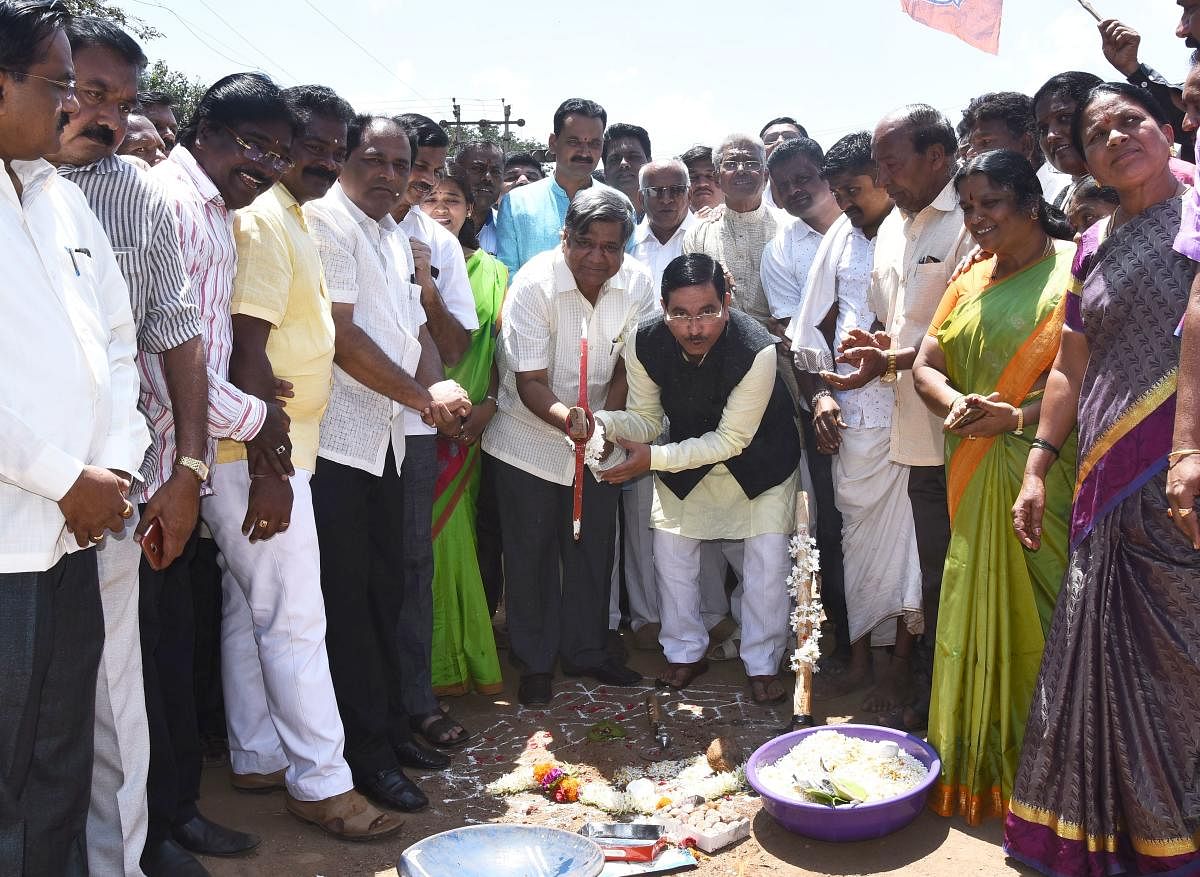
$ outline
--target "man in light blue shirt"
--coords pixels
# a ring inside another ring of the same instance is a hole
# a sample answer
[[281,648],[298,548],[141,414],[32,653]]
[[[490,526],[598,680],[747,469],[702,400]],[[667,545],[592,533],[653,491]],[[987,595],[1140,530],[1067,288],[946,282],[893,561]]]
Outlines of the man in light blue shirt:
[[548,141],[549,150],[557,156],[553,176],[513,190],[502,200],[496,224],[497,256],[508,268],[510,279],[533,256],[556,247],[561,243],[561,235],[569,203],[578,191],[593,185],[610,188],[594,181],[591,175],[596,168],[602,152],[607,115],[601,106],[591,100],[572,98],[563,102],[554,113],[553,132]]

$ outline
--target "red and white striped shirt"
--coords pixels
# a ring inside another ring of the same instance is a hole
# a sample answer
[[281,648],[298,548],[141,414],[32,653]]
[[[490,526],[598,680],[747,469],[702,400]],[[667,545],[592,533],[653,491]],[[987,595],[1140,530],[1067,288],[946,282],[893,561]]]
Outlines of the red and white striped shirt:
[[[177,222],[184,263],[201,316],[209,383],[208,438],[204,461],[211,466],[214,460],[217,438],[229,438],[244,442],[257,435],[266,417],[265,402],[240,390],[226,380],[233,339],[230,307],[237,260],[233,231],[234,214],[225,205],[215,185],[185,146],[175,146],[168,158],[150,171],[164,189]],[[142,403],[154,437],[147,465],[142,472],[149,475],[144,490],[145,497],[151,495],[171,476],[175,458],[174,426],[161,356],[140,356],[138,361],[142,382]],[[206,483],[203,493],[211,492]]]

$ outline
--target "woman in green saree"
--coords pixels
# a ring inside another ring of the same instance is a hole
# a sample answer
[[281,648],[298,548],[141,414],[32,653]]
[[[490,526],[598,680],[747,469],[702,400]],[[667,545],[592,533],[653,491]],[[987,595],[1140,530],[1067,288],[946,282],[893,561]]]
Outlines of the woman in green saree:
[[942,774],[929,806],[944,817],[961,813],[971,825],[1005,813],[1045,639],[1066,564],[1068,521],[1074,477],[1074,438],[1067,443],[1047,480],[1047,501],[1040,552],[1026,551],[1013,532],[1011,510],[1022,484],[1025,463],[1038,419],[1045,380],[1058,349],[1073,256],[1072,228],[1045,204],[1032,166],[1018,153],[1003,150],[984,153],[968,162],[955,177],[966,226],[987,257],[952,281],[925,338],[913,370],[915,386],[929,408],[946,419],[947,487],[951,533],[941,594],[928,737],[942,757]]
[[435,694],[453,696],[474,690],[484,694],[497,694],[504,687],[476,553],[476,502],[480,481],[479,437],[496,410],[497,369],[494,361],[498,320],[508,280],[505,266],[479,247],[470,217],[470,188],[465,178],[448,173],[420,205],[427,214],[458,237],[467,260],[468,275],[475,298],[479,325],[460,364],[446,368],[446,376],[459,382],[471,399],[473,409],[457,437],[438,436],[438,472],[433,509],[434,596],[434,627],[432,649],[432,683]]

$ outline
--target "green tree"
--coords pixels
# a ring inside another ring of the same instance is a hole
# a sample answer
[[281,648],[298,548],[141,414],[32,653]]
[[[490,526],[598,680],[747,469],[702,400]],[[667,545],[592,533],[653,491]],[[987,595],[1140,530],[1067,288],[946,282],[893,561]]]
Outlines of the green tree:
[[492,125],[466,125],[461,127],[447,126],[447,132],[451,139],[451,154],[459,143],[479,139],[500,144],[506,155],[518,152],[528,152],[536,154],[539,150],[543,152],[548,148],[545,143],[537,140],[520,136],[512,132],[520,130],[514,126],[510,129],[509,137],[504,137],[499,127]]
[[162,36],[161,32],[149,25],[141,19],[130,15],[120,8],[112,5],[106,0],[65,0],[66,5],[74,15],[95,17],[108,20],[129,31],[142,40],[150,40]]
[[182,72],[170,69],[164,61],[160,59],[155,61],[144,75],[141,85],[143,91],[162,91],[172,96],[175,106],[175,114],[181,125],[190,119],[196,105],[209,86],[195,76],[190,78]]

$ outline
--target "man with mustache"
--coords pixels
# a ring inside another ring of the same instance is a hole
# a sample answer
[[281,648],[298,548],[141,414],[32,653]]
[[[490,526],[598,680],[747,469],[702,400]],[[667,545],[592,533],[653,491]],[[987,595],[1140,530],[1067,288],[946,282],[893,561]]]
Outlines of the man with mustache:
[[635,219],[640,222],[645,214],[639,187],[639,170],[652,158],[650,138],[647,131],[640,126],[624,123],[614,123],[605,131],[602,158],[606,182],[627,196],[635,208]]
[[415,151],[404,128],[392,118],[359,116],[348,129],[346,157],[339,180],[324,197],[305,204],[304,214],[320,253],[332,305],[336,344],[332,394],[321,424],[316,467],[311,484],[319,544],[330,670],[345,731],[345,757],[360,791],[392,810],[415,811],[428,806],[428,799],[402,771],[404,765],[426,770],[447,767],[449,758],[413,743],[411,718],[400,695],[404,688],[401,637],[407,635],[403,613],[419,617],[421,608],[409,606],[405,527],[406,503],[400,476],[406,467],[407,411],[416,412],[427,423],[456,433],[471,409],[466,393],[455,381],[445,380],[439,354],[427,330],[409,243],[390,214],[405,194]]
[[[433,577],[432,518],[434,486],[437,474],[436,429],[423,421],[415,410],[405,414],[406,451],[400,479],[404,505],[402,528],[404,608],[399,629],[402,686],[400,696],[415,728],[432,745],[452,748],[467,743],[467,730],[456,720],[443,713],[432,690],[431,655],[433,632]],[[391,213],[401,232],[406,235],[411,249],[426,328],[444,365],[457,365],[470,342],[470,333],[480,327],[463,251],[455,236],[420,209],[420,204],[433,189],[445,165],[449,140],[442,128],[426,116],[405,113],[396,119],[416,149],[405,193]]]
[[145,162],[148,167],[152,167],[165,160],[167,152],[166,147],[157,130],[147,117],[136,113],[132,113],[127,117],[126,136],[117,149],[117,154],[137,158]]
[[[221,79],[206,92],[168,159],[148,172],[165,189],[182,247],[184,264],[204,327],[204,356],[208,379],[208,435],[201,458],[173,461],[191,470],[204,495],[212,493],[209,477],[219,438],[246,442],[276,476],[291,475],[289,421],[280,404],[245,392],[227,379],[233,339],[230,308],[237,257],[232,229],[234,213],[268,190],[292,164],[288,154],[292,142],[294,120],[278,88],[262,74],[235,74]],[[201,760],[193,687],[193,597],[189,566],[197,546],[194,532],[178,558],[160,571],[143,569],[140,614],[147,709],[150,722],[151,759],[148,788],[150,819],[143,869],[149,874],[201,874],[204,868],[184,851],[233,856],[257,846],[259,838],[220,826],[201,815],[197,808]],[[153,448],[161,476],[168,472],[166,448]]]
[[285,790],[288,811],[338,837],[357,840],[384,836],[400,829],[402,823],[374,807],[357,792],[343,754],[344,734],[332,685],[324,641],[325,615],[320,582],[320,558],[309,482],[315,466],[320,421],[329,399],[334,351],[334,327],[319,254],[303,217],[302,204],[325,195],[341,171],[353,109],[327,87],[300,85],[282,92],[299,126],[290,152],[294,163],[277,184],[238,212],[233,226],[238,260],[232,300],[233,347],[229,370],[232,383],[266,402],[274,402],[277,378],[293,385],[288,404],[294,475],[281,479],[259,449],[231,440],[222,440],[211,476],[215,492],[204,500],[202,514],[224,558],[221,658],[233,786],[244,791]]
[[550,177],[509,192],[502,202],[497,220],[497,258],[507,266],[511,278],[531,257],[558,246],[568,206],[578,192],[593,186],[611,187],[594,180],[592,174],[601,158],[607,114],[599,104],[586,99],[572,98],[561,103],[553,116],[553,131],[548,140],[549,149],[556,157],[554,174]]
[[[625,340],[629,395],[626,411],[598,411],[595,416],[606,440],[618,442],[627,454],[626,460],[603,474],[606,482],[615,483],[654,472],[654,566],[662,591],[662,642],[669,666],[659,683],[682,690],[708,669],[708,636],[701,612],[701,555],[706,541],[739,541],[744,555],[741,654],[755,703],[777,702],[786,695],[777,673],[788,641],[788,543],[794,528],[801,448],[794,424],[793,404],[777,372],[774,340],[754,319],[732,308],[724,267],[706,254],[693,253],[673,259],[662,276],[661,317],[644,323]],[[665,416],[670,424],[665,444],[647,444],[659,435]]]
[[[0,221],[5,279],[0,291],[6,321],[0,354],[6,378],[0,388],[0,601],[0,870],[9,875],[84,875],[90,870],[85,840],[93,759],[92,729],[107,610],[99,585],[95,547],[113,537],[133,541],[128,525],[136,510],[126,497],[149,442],[146,423],[137,410],[136,330],[128,291],[108,239],[82,193],[43,158],[61,151],[64,130],[80,109],[70,43],[65,28],[71,17],[64,3],[0,0]],[[136,577],[136,547],[126,579]],[[119,854],[111,874],[125,874]],[[123,685],[139,685],[136,671]]]
[[[770,120],[761,127],[759,136],[764,144],[768,161],[776,148],[789,140],[803,137],[808,138],[808,131],[792,117],[785,116],[775,118]],[[773,209],[783,209],[782,201],[778,196],[773,180],[768,180],[768,185],[764,193],[764,199],[769,207]]]
[[[495,220],[496,216],[495,207],[502,193],[505,174],[505,158],[503,150],[498,143],[482,140],[471,140],[460,146],[453,160],[455,166],[466,175],[471,187],[472,213],[477,230],[476,234],[481,248],[494,255],[497,245]],[[478,221],[478,217],[484,217],[483,222]]]
[[1062,203],[1062,194],[1071,182],[1070,176],[1061,173],[1044,158],[1037,136],[1038,123],[1032,98],[1020,92],[992,92],[973,98],[964,112],[958,127],[960,142],[965,138],[967,147],[962,156],[963,161],[987,151],[1002,149],[1016,151],[1025,157],[1036,170],[1045,201],[1058,205]]
[[685,152],[679,157],[688,170],[690,188],[689,197],[690,208],[697,216],[703,218],[712,210],[724,203],[724,197],[717,183],[717,177],[710,146],[696,145]]
[[98,18],[74,18],[67,28],[75,64],[80,107],[64,130],[60,148],[50,159],[62,175],[80,187],[107,233],[128,286],[137,333],[142,410],[151,426],[157,453],[148,454],[131,494],[134,500],[146,503],[140,520],[132,514],[121,537],[102,542],[97,552],[105,626],[105,644],[96,692],[95,756],[87,838],[89,865],[99,873],[140,875],[139,860],[145,843],[147,816],[145,788],[150,756],[145,701],[141,685],[142,661],[137,615],[141,553],[138,541],[152,520],[162,524],[164,561],[171,562],[183,549],[195,527],[201,484],[193,471],[175,460],[203,460],[206,434],[207,384],[199,313],[191,292],[173,216],[162,190],[148,176],[115,154],[135,102],[138,77],[147,61],[139,45],[119,27]]

